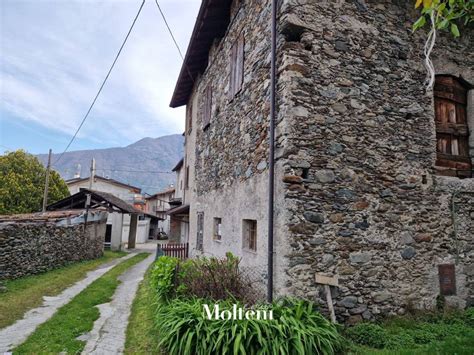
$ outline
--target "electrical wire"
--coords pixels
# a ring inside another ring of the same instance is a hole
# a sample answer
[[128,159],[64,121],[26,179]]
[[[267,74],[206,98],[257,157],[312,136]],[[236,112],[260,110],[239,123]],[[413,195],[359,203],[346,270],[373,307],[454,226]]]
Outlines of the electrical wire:
[[188,74],[188,75],[194,84],[194,79],[191,73],[191,72],[186,64],[184,57],[180,48],[171,29],[161,8],[158,2],[158,0],[155,0],[156,5],[162,17],[170,35],[177,49],[185,67]]
[[98,91],[87,112],[81,122],[75,133],[69,142],[65,149],[58,158],[53,164],[53,165],[57,164],[68,150],[71,145],[75,139],[80,130],[87,119],[99,96],[102,91],[123,49],[140,14],[145,3],[145,0],[143,0],[141,5],[136,15],[118,52],[109,70]]

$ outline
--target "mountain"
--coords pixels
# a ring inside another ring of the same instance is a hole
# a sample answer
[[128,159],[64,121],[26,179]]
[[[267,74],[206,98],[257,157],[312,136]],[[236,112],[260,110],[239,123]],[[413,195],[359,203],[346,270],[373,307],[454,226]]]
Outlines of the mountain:
[[[65,179],[72,179],[77,172],[82,177],[90,177],[90,167],[92,158],[96,159],[96,175],[107,177],[135,186],[142,188],[143,192],[151,194],[165,188],[170,184],[175,184],[176,175],[170,171],[183,156],[183,148],[184,138],[179,134],[154,138],[144,138],[125,147],[76,151],[67,152],[53,168]],[[41,154],[37,156],[43,164],[47,164],[47,154]],[[53,154],[52,161],[54,165],[60,154]]]

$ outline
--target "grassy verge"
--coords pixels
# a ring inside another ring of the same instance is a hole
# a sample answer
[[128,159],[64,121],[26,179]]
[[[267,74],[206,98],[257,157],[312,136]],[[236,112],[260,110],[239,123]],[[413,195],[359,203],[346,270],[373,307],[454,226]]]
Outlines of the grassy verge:
[[66,305],[59,309],[51,319],[39,326],[35,332],[22,344],[14,350],[14,354],[53,353],[81,353],[86,343],[75,338],[93,329],[94,321],[98,319],[100,315],[99,310],[94,306],[109,302],[120,282],[117,278],[129,268],[148,257],[149,253],[141,253],[119,264],[95,281]]
[[84,278],[88,272],[95,269],[102,264],[111,260],[127,254],[123,252],[114,252],[106,251],[103,257],[92,260],[74,263],[67,266],[36,275],[29,276],[18,279],[4,282],[8,292],[0,293],[0,329],[12,324],[17,320],[22,318],[26,311],[39,306],[43,303],[43,296],[53,296],[57,295],[76,282]]
[[415,354],[443,354],[472,355],[474,347],[474,307],[462,312],[455,312],[444,314],[427,314],[415,317],[409,316],[389,319],[381,324],[360,324],[345,331],[351,342],[349,354],[404,354],[408,355]]
[[154,326],[154,320],[155,308],[154,303],[153,290],[150,284],[151,274],[151,266],[141,283],[137,292],[137,295],[133,303],[126,335],[125,354],[155,354],[159,353],[158,348],[158,338]]

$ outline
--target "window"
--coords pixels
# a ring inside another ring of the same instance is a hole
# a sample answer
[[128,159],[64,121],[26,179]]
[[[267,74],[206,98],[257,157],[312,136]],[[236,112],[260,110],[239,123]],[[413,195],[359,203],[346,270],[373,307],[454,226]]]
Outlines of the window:
[[457,79],[450,76],[437,76],[434,89],[435,116],[437,147],[437,155],[436,166],[445,168],[438,171],[442,175],[465,177],[472,177],[472,163],[469,154],[469,132],[467,118],[467,87]]
[[206,89],[204,95],[203,119],[203,129],[206,129],[210,124],[211,117],[212,113],[212,87],[209,85]]
[[185,189],[189,189],[189,166],[186,167],[185,176]]
[[217,218],[214,218],[213,238],[213,239],[217,241],[221,241],[222,237],[221,227],[222,225],[222,220],[223,219],[215,217]]
[[229,98],[232,100],[239,91],[241,90],[243,82],[244,66],[244,37],[242,33],[233,45],[231,50],[230,73],[229,94]]
[[252,220],[244,219],[243,222],[243,248],[246,249],[254,251],[258,250],[257,249],[257,222],[256,220]]
[[198,212],[197,215],[197,232],[196,249],[202,251],[203,251],[203,243],[204,223],[204,213],[202,212]]

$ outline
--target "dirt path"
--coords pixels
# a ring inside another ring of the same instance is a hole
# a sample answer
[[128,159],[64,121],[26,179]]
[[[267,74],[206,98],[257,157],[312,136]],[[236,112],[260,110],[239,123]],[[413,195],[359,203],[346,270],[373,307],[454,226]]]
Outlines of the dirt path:
[[123,257],[112,261],[102,265],[96,269],[87,273],[86,277],[65,290],[57,296],[51,297],[43,296],[44,302],[40,307],[32,309],[25,313],[24,317],[13,324],[0,330],[0,355],[8,351],[24,342],[35,330],[39,325],[45,322],[53,316],[59,308],[68,303],[73,298],[81,292],[97,279],[102,276],[116,265],[137,254],[131,253]]
[[155,258],[154,254],[152,254],[141,262],[124,272],[119,278],[122,282],[117,289],[110,303],[99,305],[100,317],[95,321],[94,326],[91,332],[80,337],[78,339],[87,341],[87,342],[82,354],[119,354],[123,353],[125,342],[126,331],[133,301],[134,299],[140,282],[143,278],[146,271]]

